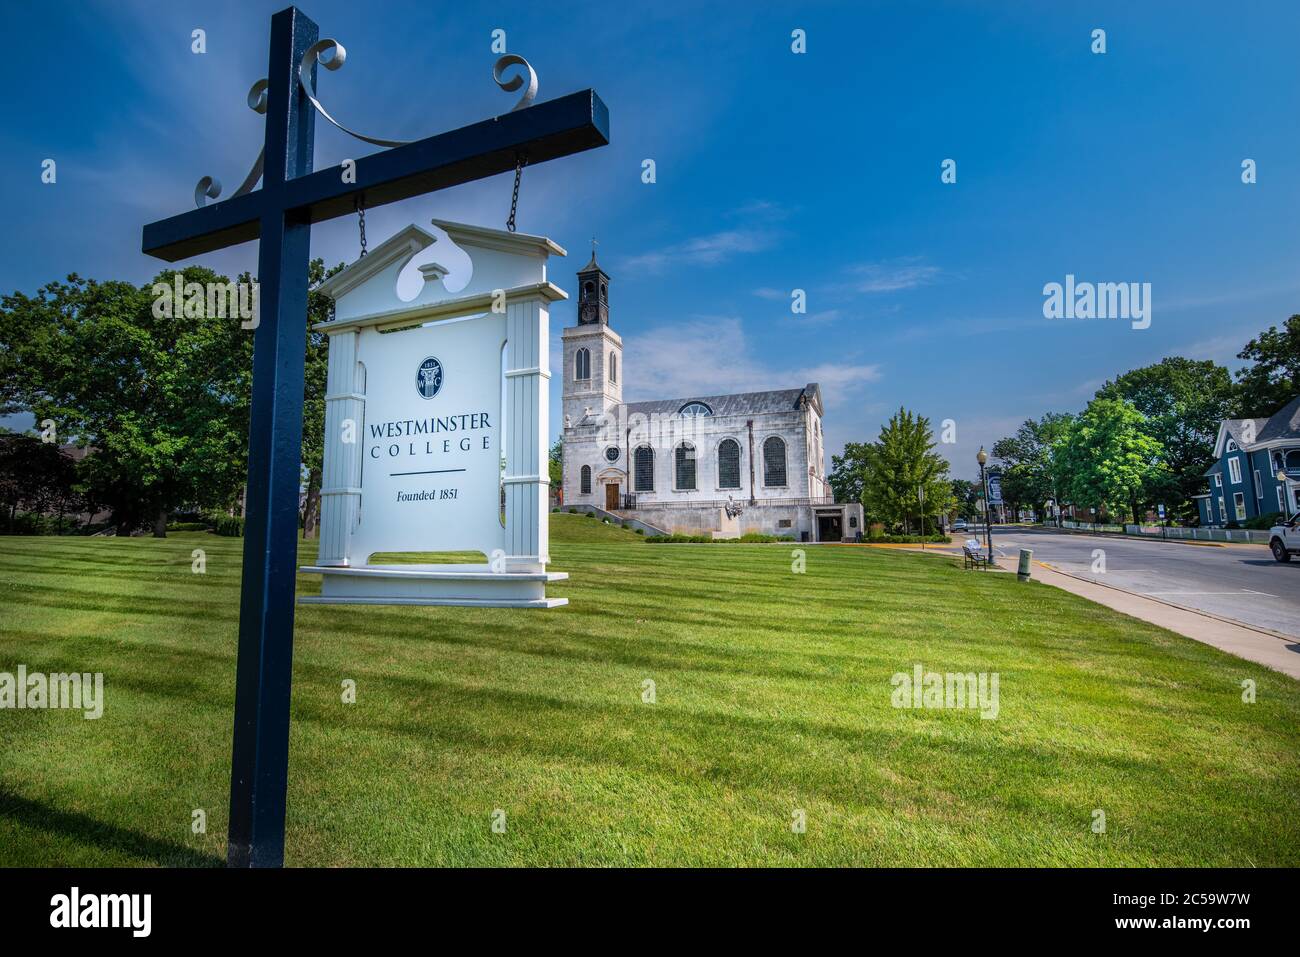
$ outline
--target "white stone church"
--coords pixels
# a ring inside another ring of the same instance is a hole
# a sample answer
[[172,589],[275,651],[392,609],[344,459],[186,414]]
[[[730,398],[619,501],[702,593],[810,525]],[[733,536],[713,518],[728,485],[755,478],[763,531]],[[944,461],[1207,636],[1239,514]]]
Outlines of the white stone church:
[[[820,388],[815,382],[791,389],[723,395],[697,395],[627,404],[621,399],[625,375],[621,337],[609,326],[608,277],[593,257],[579,273],[578,325],[563,330],[563,507],[606,513],[668,531],[726,538],[752,533],[786,536],[802,541],[849,541],[862,533],[861,504],[835,504],[825,471],[822,424],[824,409]],[[701,380],[712,363],[726,362],[725,356],[700,356]]]

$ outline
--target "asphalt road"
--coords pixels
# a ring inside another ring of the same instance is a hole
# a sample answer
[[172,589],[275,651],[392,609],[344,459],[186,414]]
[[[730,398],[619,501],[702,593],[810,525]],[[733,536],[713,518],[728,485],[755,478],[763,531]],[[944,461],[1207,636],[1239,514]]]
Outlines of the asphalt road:
[[[1300,638],[1300,559],[1284,564],[1274,561],[1265,545],[1229,545],[1222,547],[1139,541],[1116,537],[1054,532],[1030,528],[993,526],[994,552],[1014,557],[1020,548],[1033,549],[1033,558],[1071,574],[1141,595]],[[1104,551],[1104,573],[1094,553],[1097,548]]]

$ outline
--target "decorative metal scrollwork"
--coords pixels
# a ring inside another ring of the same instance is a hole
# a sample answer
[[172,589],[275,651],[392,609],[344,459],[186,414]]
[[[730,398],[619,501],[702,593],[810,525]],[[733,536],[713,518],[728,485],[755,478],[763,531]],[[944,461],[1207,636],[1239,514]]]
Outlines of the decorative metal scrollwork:
[[502,77],[504,70],[511,66],[520,66],[526,71],[528,78],[527,86],[519,101],[512,108],[511,112],[531,105],[536,96],[538,85],[538,79],[536,73],[526,59],[516,54],[506,54],[499,58],[493,69],[493,79],[504,92],[512,92],[524,85],[524,76],[518,75],[503,81]]
[[359,133],[343,125],[333,118],[317,98],[315,89],[310,80],[312,66],[318,64],[331,71],[339,70],[346,61],[346,49],[334,39],[326,38],[312,45],[305,53],[298,69],[298,80],[306,96],[318,113],[338,129],[360,140],[377,146],[392,147],[405,145],[414,141],[384,139]]
[[[313,65],[319,65],[332,72],[340,69],[346,61],[346,49],[334,38],[325,38],[312,45],[305,53],[297,71],[297,78],[303,92],[315,110],[336,128],[364,142],[383,147],[403,146],[416,141],[387,139],[365,135],[342,125],[324,108],[310,79]],[[500,89],[509,93],[524,89],[510,112],[531,106],[536,97],[538,86],[537,73],[524,57],[515,54],[504,54],[493,66],[493,79]],[[196,186],[194,195],[196,207],[203,207],[209,199],[218,199],[223,187],[216,177],[204,176]],[[268,80],[264,78],[255,83],[248,93],[248,106],[257,113],[266,114]],[[263,147],[253,167],[233,195],[238,196],[250,192],[262,176],[265,156]],[[522,72],[503,80],[504,72],[512,66],[522,67]]]
[[[218,199],[222,190],[222,184],[216,177],[203,176],[196,186],[194,195],[196,208],[202,208],[208,199]],[[247,101],[249,108],[258,114],[265,114],[267,109],[267,91],[269,84],[265,77],[254,83],[248,92]],[[264,145],[252,168],[241,184],[232,196],[239,196],[249,192],[254,188],[262,176],[264,161]]]

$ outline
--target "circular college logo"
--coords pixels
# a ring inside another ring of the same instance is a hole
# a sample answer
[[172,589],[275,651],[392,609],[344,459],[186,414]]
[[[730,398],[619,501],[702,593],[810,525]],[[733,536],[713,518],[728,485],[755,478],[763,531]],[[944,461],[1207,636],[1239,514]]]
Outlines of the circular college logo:
[[416,383],[417,389],[421,396],[426,399],[432,399],[439,393],[443,382],[443,368],[439,360],[434,357],[427,357],[420,365],[417,371]]

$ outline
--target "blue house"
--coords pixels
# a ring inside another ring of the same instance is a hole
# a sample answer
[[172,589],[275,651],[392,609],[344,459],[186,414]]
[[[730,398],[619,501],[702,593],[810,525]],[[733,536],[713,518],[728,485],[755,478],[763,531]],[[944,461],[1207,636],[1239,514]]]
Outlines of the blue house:
[[[1240,524],[1257,516],[1280,512],[1288,516],[1300,511],[1300,395],[1269,418],[1223,420],[1215,445],[1215,464],[1205,473],[1209,490],[1195,497],[1202,526],[1223,527],[1231,523]],[[1276,477],[1280,470],[1286,473],[1286,481],[1279,482]]]

